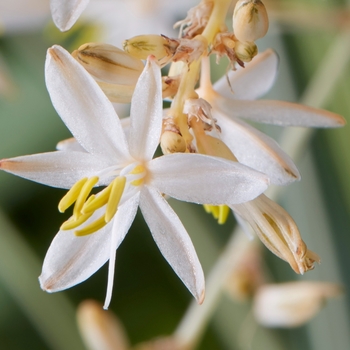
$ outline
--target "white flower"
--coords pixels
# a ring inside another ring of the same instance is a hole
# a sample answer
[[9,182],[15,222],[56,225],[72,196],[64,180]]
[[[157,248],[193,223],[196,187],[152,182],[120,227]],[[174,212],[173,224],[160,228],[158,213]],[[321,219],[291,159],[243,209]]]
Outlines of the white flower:
[[247,165],[268,175],[272,184],[285,185],[300,178],[299,172],[291,159],[278,145],[274,140],[238,118],[245,118],[256,122],[273,124],[283,126],[328,127],[339,127],[345,125],[345,120],[340,115],[324,110],[284,101],[266,100],[259,100],[253,101],[266,93],[274,83],[278,66],[278,57],[272,50],[268,50],[253,59],[245,68],[228,73],[228,78],[231,86],[229,86],[226,77],[223,77],[212,86],[209,79],[202,79],[201,86],[197,91],[199,95],[212,105],[212,114],[221,129],[220,139],[229,147],[240,163]]
[[[68,142],[60,148],[70,150],[38,154],[2,160],[0,164],[1,169],[29,179],[55,187],[72,188],[58,205],[61,212],[75,202],[72,218],[63,224],[61,229],[52,242],[45,259],[40,280],[43,289],[50,292],[59,291],[73,286],[87,279],[109,259],[109,271],[108,286],[105,308],[110,303],[116,250],[127,233],[139,206],[157,244],[163,255],[187,287],[200,303],[204,297],[204,283],[203,272],[188,234],[177,216],[162,195],[164,193],[177,199],[199,203],[221,204],[226,203],[232,205],[253,199],[267,188],[268,180],[266,176],[235,162],[197,154],[174,154],[152,159],[159,140],[162,124],[162,101],[160,68],[153,58],[149,59],[135,89],[131,107],[130,125],[127,139],[112,105],[93,79],[68,52],[57,45],[48,50],[46,65],[46,83],[53,105],[84,151],[72,151]],[[108,185],[108,187],[95,196],[87,198],[94,185]]]
[[253,300],[253,309],[254,315],[257,321],[264,326],[269,327],[276,327],[287,328],[300,326],[310,320],[324,306],[327,299],[340,295],[343,289],[338,285],[330,283],[303,281],[278,284],[268,284],[259,288]]

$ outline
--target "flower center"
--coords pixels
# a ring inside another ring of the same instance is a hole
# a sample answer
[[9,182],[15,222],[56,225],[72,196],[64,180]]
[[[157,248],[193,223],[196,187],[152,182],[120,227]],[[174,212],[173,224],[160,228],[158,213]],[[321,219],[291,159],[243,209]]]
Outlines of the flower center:
[[[146,170],[144,166],[138,163],[133,163],[121,170],[118,176],[113,179],[108,186],[97,194],[90,194],[93,188],[102,178],[95,176],[88,178],[83,178],[76,182],[61,200],[58,206],[59,211],[63,213],[68,208],[74,204],[73,213],[72,217],[66,221],[61,226],[61,230],[70,230],[78,228],[90,218],[96,210],[105,207],[104,214],[100,217],[84,227],[74,231],[74,235],[81,236],[88,235],[93,233],[104,227],[107,223],[111,221],[116,213],[120,205],[130,198],[140,190],[140,186],[143,185],[146,174]],[[109,169],[108,174],[111,174]]]

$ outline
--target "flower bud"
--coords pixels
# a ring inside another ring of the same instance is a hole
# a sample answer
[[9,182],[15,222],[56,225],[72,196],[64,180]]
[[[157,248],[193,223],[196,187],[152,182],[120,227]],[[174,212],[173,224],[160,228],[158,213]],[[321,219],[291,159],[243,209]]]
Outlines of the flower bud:
[[326,299],[339,295],[342,291],[341,287],[335,284],[318,282],[291,282],[289,283],[265,285],[259,288],[254,298],[253,305],[254,316],[259,323],[267,327],[280,327],[287,328],[300,326],[309,320],[324,306]]
[[88,43],[83,45],[73,52],[72,56],[89,72],[99,85],[111,102],[124,103],[130,103],[137,81],[144,67],[143,62],[120,49],[111,45],[94,43]]
[[143,62],[120,49],[111,45],[94,43],[88,43],[79,47],[79,49],[74,51],[72,55],[96,80],[110,84],[135,85],[144,67]]
[[269,249],[276,255],[290,264],[292,268],[296,273],[303,274],[307,271],[313,269],[315,262],[321,262],[317,254],[309,250],[300,235],[300,233],[294,221],[286,211],[276,203],[264,195],[261,195],[254,200],[240,204],[234,205],[231,207],[239,217],[248,222],[254,231],[265,245]]
[[170,58],[173,54],[179,44],[178,44],[177,40],[173,40],[164,36],[156,35],[140,35],[124,41],[123,45],[123,49],[128,53],[134,57],[140,59],[147,59],[148,55],[153,55],[159,60],[165,58]]
[[77,318],[79,330],[82,337],[87,348],[92,350],[109,349],[114,349],[125,350],[129,349],[129,342],[122,324],[112,312],[104,310],[99,303],[93,300],[86,300],[80,304],[77,311]]
[[233,27],[234,33],[236,37],[239,41],[245,42],[246,41],[251,42],[255,42],[256,40],[265,36],[267,32],[269,23],[267,14],[266,9],[263,3],[259,0],[239,0],[236,4],[234,11],[233,18]]
[[164,131],[161,137],[160,143],[163,154],[179,153],[180,152],[182,153],[186,151],[186,143],[183,137],[178,133],[171,131]]
[[235,53],[238,59],[239,59],[244,62],[250,62],[258,53],[258,49],[254,42],[243,42],[237,41],[235,47]]

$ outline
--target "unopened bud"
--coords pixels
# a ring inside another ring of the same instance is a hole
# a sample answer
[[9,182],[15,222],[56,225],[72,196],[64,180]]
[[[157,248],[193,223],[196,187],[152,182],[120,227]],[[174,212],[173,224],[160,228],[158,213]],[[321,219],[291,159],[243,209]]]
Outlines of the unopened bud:
[[137,81],[144,67],[143,62],[120,49],[111,45],[94,43],[88,43],[83,45],[73,52],[72,55],[91,75],[99,85],[110,101],[120,103],[130,103]]
[[239,0],[236,4],[234,11],[233,18],[233,27],[234,33],[236,37],[239,41],[245,42],[246,41],[251,42],[255,42],[256,40],[265,36],[267,32],[269,24],[268,18],[265,6],[260,0]]
[[77,312],[77,318],[79,330],[82,337],[87,348],[92,350],[109,349],[129,349],[129,342],[122,324],[113,313],[102,309],[102,305],[93,300],[84,300],[79,306]]
[[179,87],[180,81],[180,75],[172,77],[168,76],[162,77],[162,97],[165,98],[171,98],[176,95],[177,92]]
[[74,51],[72,55],[96,80],[111,84],[131,85],[135,85],[144,67],[143,62],[120,49],[112,45],[95,43],[88,43],[79,47],[79,49]]
[[312,318],[324,305],[327,299],[339,295],[342,291],[341,287],[335,284],[318,282],[291,282],[289,283],[265,285],[259,288],[254,298],[253,307],[254,316],[259,323],[267,327],[280,327],[287,328],[300,326]]
[[186,143],[183,137],[178,133],[171,131],[164,131],[161,137],[160,143],[163,154],[180,153],[182,153],[186,151]]
[[156,35],[140,35],[124,41],[123,46],[124,50],[131,55],[139,59],[146,59],[150,55],[154,55],[158,60],[162,59],[166,57],[171,57],[179,44],[178,44],[177,40],[173,40],[164,36]]
[[263,243],[269,249],[276,255],[290,264],[292,268],[296,273],[303,274],[307,271],[313,269],[315,262],[320,262],[319,256],[315,253],[309,250],[301,237],[296,224],[289,214],[279,205],[262,194],[253,200],[242,204],[233,205],[232,208],[241,218],[247,221]]
[[258,49],[254,42],[243,42],[237,41],[235,47],[235,53],[236,55],[241,61],[246,62],[250,62],[258,53]]

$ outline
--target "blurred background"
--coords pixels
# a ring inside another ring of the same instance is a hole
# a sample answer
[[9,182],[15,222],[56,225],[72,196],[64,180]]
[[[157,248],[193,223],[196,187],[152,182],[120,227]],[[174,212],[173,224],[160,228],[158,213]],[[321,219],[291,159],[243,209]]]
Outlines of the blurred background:
[[[296,280],[334,282],[344,286],[344,294],[329,301],[319,313],[304,326],[291,329],[269,329],[258,325],[253,319],[250,300],[234,301],[227,293],[223,294],[210,320],[198,349],[227,349],[344,350],[350,348],[349,334],[350,230],[350,127],[306,133],[303,128],[295,128],[286,135],[286,130],[278,127],[259,126],[288,149],[289,145],[299,141],[303,145],[296,161],[303,180],[285,188],[280,197],[280,203],[294,218],[308,247],[320,255],[323,263],[303,276],[296,276],[288,265],[264,248],[262,265],[272,282],[284,282]],[[87,41],[103,41],[121,47],[123,40],[138,34],[159,33],[177,37],[172,25],[183,18],[196,1],[146,0],[109,0],[91,1],[79,22],[67,33],[60,33],[51,22],[48,0],[0,0],[0,159],[54,150],[58,141],[71,136],[52,106],[44,83],[44,62],[47,48],[57,43],[71,51]],[[47,187],[1,172],[0,183],[0,348],[8,350],[23,349],[85,349],[75,322],[76,307],[85,299],[104,300],[107,280],[107,265],[81,285],[51,296],[41,291],[37,280],[47,248],[66,216],[58,212],[57,204],[66,191]],[[346,1],[330,0],[270,0],[265,2],[270,18],[269,34],[257,43],[260,51],[273,47],[280,57],[279,75],[274,87],[266,97],[301,102],[317,107],[326,108],[350,119],[350,7]],[[140,214],[117,253],[116,274],[111,309],[122,321],[132,345],[163,335],[172,335],[193,298],[160,254]],[[235,225],[233,216],[221,227],[201,207],[171,200],[171,204],[179,215],[192,238],[205,272],[209,272],[224,249]],[[121,116],[128,116],[128,106],[115,106]],[[226,66],[224,62],[217,70],[217,75],[225,72]]]

